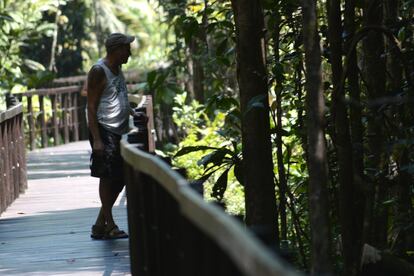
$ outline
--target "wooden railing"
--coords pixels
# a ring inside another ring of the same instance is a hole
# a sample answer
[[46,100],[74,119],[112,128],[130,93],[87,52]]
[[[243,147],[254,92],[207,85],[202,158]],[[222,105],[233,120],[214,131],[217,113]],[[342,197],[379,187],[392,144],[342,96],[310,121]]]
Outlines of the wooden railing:
[[[17,95],[21,101],[27,102],[27,110],[25,110],[25,121],[28,125],[26,126],[27,132],[28,144],[31,150],[39,147],[44,148],[51,145],[55,146],[60,144],[64,144],[75,141],[88,139],[88,132],[86,120],[86,87],[87,75],[75,76],[56,79],[51,83],[51,87],[32,90]],[[132,89],[139,79],[139,75],[133,71],[126,71],[124,75],[129,89]],[[50,104],[50,109],[45,108]]]
[[[123,137],[121,144],[121,152],[125,165],[125,174],[130,242],[131,270],[133,275],[178,275],[182,276],[205,275],[249,275],[253,276],[288,275],[299,275],[289,267],[271,252],[238,222],[217,207],[204,201],[201,196],[194,191],[186,180],[168,166],[164,161],[152,154],[141,150],[147,148],[151,153],[151,147],[144,145],[151,135],[151,113],[147,112],[150,118],[146,126],[138,125],[138,129]],[[149,134],[139,133],[141,129]],[[141,103],[150,102],[141,99]]]
[[[84,119],[85,115],[86,99],[83,99],[80,94],[82,87],[77,85],[63,87],[39,89],[26,92],[19,95],[22,98],[23,102],[27,102],[27,109],[25,113],[28,133],[28,142],[31,150],[40,147],[45,148],[51,144],[55,146],[61,144],[65,144],[74,141],[80,140],[80,129],[84,129],[86,124]],[[50,112],[47,112],[46,105],[48,105]],[[40,145],[36,144],[39,139],[40,136]],[[82,134],[82,138],[86,139],[85,134]]]
[[0,214],[27,188],[25,148],[23,131],[22,110],[22,104],[18,104],[4,112],[0,112]]

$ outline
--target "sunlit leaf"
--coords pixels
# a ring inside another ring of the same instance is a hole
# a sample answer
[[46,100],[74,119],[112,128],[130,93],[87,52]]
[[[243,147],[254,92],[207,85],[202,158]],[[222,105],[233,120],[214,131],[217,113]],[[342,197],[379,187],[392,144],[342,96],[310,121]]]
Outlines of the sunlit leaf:
[[192,152],[203,150],[217,149],[217,147],[203,146],[188,146],[190,147],[185,147],[179,150],[174,156],[174,157],[178,157]]
[[220,176],[217,180],[212,189],[212,194],[211,196],[215,198],[219,201],[222,201],[223,199],[224,194],[227,188],[228,176],[229,169],[226,169]]
[[25,65],[29,68],[36,71],[43,71],[47,69],[40,63],[30,59],[25,59],[24,62]]

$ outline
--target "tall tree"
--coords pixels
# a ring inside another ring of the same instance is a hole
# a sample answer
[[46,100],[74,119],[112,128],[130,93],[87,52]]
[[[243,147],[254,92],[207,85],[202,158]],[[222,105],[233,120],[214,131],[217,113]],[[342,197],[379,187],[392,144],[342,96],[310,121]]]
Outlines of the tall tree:
[[335,129],[334,142],[336,150],[339,174],[338,176],[339,186],[339,219],[341,226],[342,248],[344,263],[344,267],[343,271],[344,275],[357,275],[360,266],[359,262],[361,254],[362,242],[362,221],[363,213],[359,212],[360,195],[355,186],[353,162],[353,149],[351,141],[347,109],[345,105],[345,96],[343,86],[341,83],[343,70],[342,67],[342,39],[341,0],[327,0],[328,8],[328,37],[330,46],[333,90],[331,112]]
[[332,261],[330,252],[331,240],[329,222],[327,192],[327,184],[328,182],[326,149],[324,131],[325,122],[324,118],[325,112],[325,102],[323,94],[322,85],[321,57],[320,40],[318,32],[316,0],[307,1],[302,1],[303,23],[303,33],[305,53],[306,71],[306,87],[307,93],[306,97],[307,113],[308,158],[309,184],[309,206],[311,230],[311,258],[312,264],[311,275],[324,275],[331,274],[332,270]]
[[205,100],[204,77],[204,68],[205,64],[203,62],[205,58],[206,51],[207,45],[207,38],[206,29],[208,25],[208,0],[204,0],[204,8],[202,17],[202,21],[198,28],[198,32],[192,36],[189,42],[190,58],[192,65],[192,92],[194,99],[203,104]]
[[[410,186],[413,182],[410,173],[404,168],[408,168],[410,161],[409,156],[410,146],[404,146],[396,157],[399,170],[399,174],[397,179],[396,192],[396,205],[394,209],[394,229],[397,234],[394,251],[403,256],[409,247],[408,231],[405,229],[411,220],[410,211]],[[386,44],[388,56],[387,54],[388,82],[388,89],[393,94],[401,94],[403,91],[403,73],[402,62],[396,52],[395,45],[389,42]],[[412,118],[408,109],[409,107],[406,103],[398,106],[397,117],[397,126],[398,130],[396,139],[400,140],[410,139],[410,127],[412,123]],[[398,31],[400,1],[394,0],[386,0],[384,3],[384,21],[386,26],[396,35]]]
[[[372,185],[367,197],[367,212],[365,233],[369,243],[382,248],[386,246],[387,217],[386,212],[386,207],[383,203],[385,199],[387,187],[387,180],[385,176],[386,168],[386,163],[384,159],[385,148],[384,150],[385,141],[383,113],[377,99],[385,96],[385,84],[386,76],[384,54],[384,38],[382,33],[375,31],[370,31],[363,41],[363,48],[364,66],[363,71],[367,92],[367,97],[370,104],[368,108],[367,127],[367,167],[371,173],[369,176]],[[382,2],[375,0],[370,0],[365,2],[364,13],[364,26],[381,26],[383,22],[383,7]]]
[[[264,20],[262,8],[259,0],[232,0],[232,7],[234,14],[236,28],[237,58],[237,68],[242,118],[242,138],[243,166],[243,176],[245,187],[246,223],[253,228],[267,228],[266,240],[270,242],[278,241],[277,230],[275,189],[273,177],[273,167],[269,117],[267,76],[265,66]],[[259,102],[260,108],[254,108]]]

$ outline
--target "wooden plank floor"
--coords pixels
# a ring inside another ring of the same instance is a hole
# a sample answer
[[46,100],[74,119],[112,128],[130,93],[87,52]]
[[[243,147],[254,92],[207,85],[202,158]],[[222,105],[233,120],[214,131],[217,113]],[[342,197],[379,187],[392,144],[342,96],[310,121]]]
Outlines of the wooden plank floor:
[[[89,143],[83,141],[66,145],[32,152],[28,153],[28,190],[17,199],[0,217],[0,275],[130,275],[128,239],[107,241],[97,241],[90,238],[90,229],[98,213],[100,204],[98,192],[98,179],[89,177]],[[124,190],[114,206],[114,217],[120,228],[127,230],[127,223]]]

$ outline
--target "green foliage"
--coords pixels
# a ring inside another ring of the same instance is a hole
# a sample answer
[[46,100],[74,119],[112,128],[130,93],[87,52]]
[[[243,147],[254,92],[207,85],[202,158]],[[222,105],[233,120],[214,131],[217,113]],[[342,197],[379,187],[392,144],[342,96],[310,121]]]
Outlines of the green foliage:
[[48,0],[26,1],[11,1],[1,0],[0,5],[0,95],[11,91],[15,85],[25,85],[25,72],[30,71],[44,71],[44,67],[36,61],[26,58],[21,55],[22,48],[28,47],[34,38],[42,34],[49,35],[52,28],[50,24],[41,20],[43,10],[55,9],[56,1]]
[[217,112],[211,121],[207,115],[203,106],[194,101],[186,106],[186,93],[176,96],[173,118],[175,123],[185,132],[182,140],[175,151],[171,153],[174,157],[174,162],[177,167],[183,167],[188,170],[190,179],[197,179],[205,182],[206,196],[208,200],[218,201],[225,205],[228,212],[233,214],[244,215],[244,202],[243,187],[239,184],[240,176],[240,167],[241,161],[240,144],[235,141],[231,142],[231,138],[227,136],[223,136],[224,131],[219,131],[225,127],[226,114],[222,112]]

